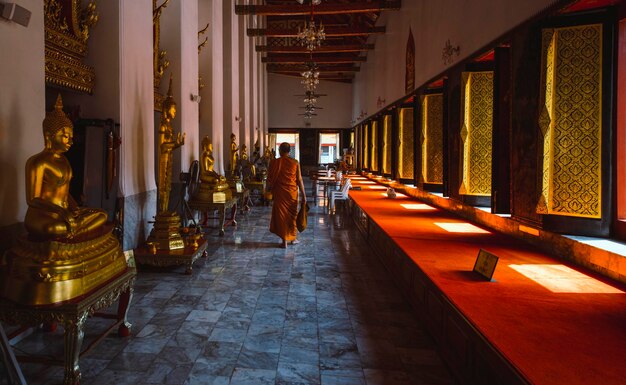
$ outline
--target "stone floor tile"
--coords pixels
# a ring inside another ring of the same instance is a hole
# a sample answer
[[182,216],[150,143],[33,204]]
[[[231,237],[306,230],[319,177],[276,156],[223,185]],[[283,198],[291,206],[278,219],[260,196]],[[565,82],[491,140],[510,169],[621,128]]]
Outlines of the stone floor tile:
[[[184,266],[167,269],[140,269],[135,286],[135,297],[128,316],[133,325],[131,338],[121,338],[112,333],[80,361],[85,385],[133,384],[235,385],[239,384],[314,385],[402,385],[406,384],[449,385],[454,382],[434,349],[432,340],[415,318],[411,309],[350,220],[339,215],[330,216],[314,205],[310,213],[308,230],[298,235],[301,244],[283,249],[278,248],[278,238],[267,231],[271,207],[254,207],[250,214],[238,216],[238,228],[227,228],[225,237],[219,237],[215,228],[206,228],[209,257],[195,261],[193,276],[184,276]],[[35,333],[18,343],[18,349],[56,355],[62,354],[63,333],[61,329],[54,333]],[[23,370],[30,385],[58,384],[63,378],[63,368],[24,363]],[[88,320],[85,331],[86,339],[92,339],[108,326],[106,322],[94,318]]]

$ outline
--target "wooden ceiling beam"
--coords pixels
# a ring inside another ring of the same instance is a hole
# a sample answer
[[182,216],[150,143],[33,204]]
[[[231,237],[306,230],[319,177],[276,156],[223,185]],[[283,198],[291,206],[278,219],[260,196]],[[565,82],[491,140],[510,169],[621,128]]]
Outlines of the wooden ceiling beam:
[[288,56],[280,56],[262,57],[262,63],[271,63],[294,64],[300,64],[308,62],[314,62],[317,64],[344,63],[363,62],[367,61],[367,57],[361,56],[349,57],[345,57],[331,56],[323,57],[319,56],[311,58],[308,56],[300,56],[290,55]]
[[[355,52],[360,52],[374,49],[374,44],[364,44],[362,45],[354,44],[352,45],[323,45],[315,49],[315,53],[332,53]],[[259,45],[258,45],[256,47],[256,52],[286,53],[287,54],[294,53],[305,54],[309,52],[305,47],[297,46]]]
[[[357,36],[361,36],[375,34],[383,34],[387,31],[385,26],[371,27],[356,26],[354,27],[324,27],[326,37],[336,37]],[[298,33],[298,29],[266,28],[247,28],[247,36],[287,37],[297,37]]]
[[[314,14],[318,15],[349,14],[379,12],[387,10],[399,10],[401,7],[401,0],[383,0],[379,1],[352,3],[323,3],[314,7]],[[274,16],[288,16],[307,15],[311,14],[311,7],[307,5],[287,4],[289,5],[244,5],[236,4],[235,9],[236,15],[251,15]]]

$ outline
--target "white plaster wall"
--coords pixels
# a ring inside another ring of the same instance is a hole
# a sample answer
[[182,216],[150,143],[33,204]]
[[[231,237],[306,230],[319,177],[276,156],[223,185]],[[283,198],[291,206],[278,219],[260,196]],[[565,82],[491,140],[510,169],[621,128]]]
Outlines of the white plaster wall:
[[198,1],[198,11],[199,25],[204,26],[209,21],[209,28],[206,35],[209,39],[200,56],[200,65],[199,69],[205,80],[205,85],[200,94],[202,98],[200,109],[200,137],[209,136],[213,143],[213,155],[215,159],[215,171],[223,175],[225,167],[223,139],[224,140],[224,69],[222,64],[225,52],[223,42],[223,0],[213,0],[211,1]]
[[[553,3],[555,0],[530,0],[513,2],[508,0],[413,0],[403,1],[401,11],[385,11],[376,25],[386,25],[386,34],[369,38],[376,44],[375,50],[368,52],[368,61],[361,66],[361,71],[357,73],[354,83],[354,101],[352,115],[354,119],[362,112],[372,115],[378,111],[377,102],[379,96],[389,104],[404,96],[405,56],[409,27],[412,29],[416,48],[416,86],[420,86],[460,60],[465,58]],[[442,50],[448,38],[452,46],[461,46],[460,55],[449,65],[443,65]]]
[[[111,96],[117,104],[122,138],[121,155],[121,192],[123,196],[129,196],[156,189],[154,155],[154,128],[152,32],[152,0],[119,1],[119,78],[112,82],[120,92]],[[98,48],[98,54],[111,54],[106,50]],[[107,97],[108,93],[98,95],[100,99]],[[107,103],[103,99],[100,105]]]
[[315,112],[319,115],[307,120],[297,114],[305,112],[302,108],[304,97],[295,95],[303,95],[305,91],[299,77],[274,74],[268,74],[268,99],[269,103],[268,118],[268,125],[272,128],[297,128],[306,127],[308,123],[313,128],[346,128],[351,127],[352,84],[327,81],[321,81],[316,90],[317,93],[329,95],[318,98],[317,106],[324,108]]
[[198,95],[198,65],[199,61],[198,50],[198,0],[180,0],[181,8],[181,39],[180,43],[181,71],[178,76],[181,86],[181,92],[180,96],[177,100],[180,104],[180,122],[182,131],[186,134],[185,144],[181,149],[181,170],[188,170],[191,163],[195,160],[199,159],[199,155],[201,143],[199,132],[199,104],[191,99],[191,95]]
[[43,150],[42,122],[45,116],[44,49],[43,7],[41,0],[15,0],[12,1],[32,12],[28,28],[0,18],[0,52],[3,52],[0,67],[0,141],[0,226],[8,225],[23,221],[27,206],[25,195],[25,165],[27,158]]

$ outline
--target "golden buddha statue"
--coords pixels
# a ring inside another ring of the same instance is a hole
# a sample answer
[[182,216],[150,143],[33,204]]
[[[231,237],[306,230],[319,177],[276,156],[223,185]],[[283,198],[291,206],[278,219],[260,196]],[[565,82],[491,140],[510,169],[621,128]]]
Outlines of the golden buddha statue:
[[162,113],[158,133],[158,184],[157,213],[154,226],[147,241],[156,244],[157,250],[170,250],[183,249],[184,247],[182,236],[179,231],[181,224],[180,216],[175,212],[168,211],[171,187],[173,160],[173,151],[183,145],[185,140],[185,134],[179,133],[175,136],[171,121],[175,118],[177,107],[172,94],[172,77],[170,77],[168,92],[162,106]]
[[70,179],[72,178],[72,170],[68,160],[63,154],[68,151],[73,143],[73,124],[66,116],[62,110],[62,101],[59,94],[54,110],[45,117],[43,124],[43,129],[45,148],[39,153],[29,158],[26,164],[26,190],[28,207],[25,219],[25,226],[32,239],[43,240],[58,238],[65,238],[70,239],[95,230],[103,225],[107,219],[107,215],[105,211],[99,209],[79,208],[69,194]]
[[163,104],[161,119],[158,132],[158,148],[159,152],[158,175],[158,202],[157,213],[163,213],[168,212],[169,202],[169,198],[171,190],[172,164],[173,160],[173,151],[184,144],[185,134],[178,133],[175,137],[173,132],[172,121],[176,115],[177,107],[172,95],[172,79],[170,76],[170,81],[168,93]]
[[230,164],[231,170],[231,175],[234,176],[236,175],[236,171],[238,158],[238,147],[236,143],[236,135],[233,133],[231,133],[231,166]]
[[200,185],[197,194],[191,199],[193,200],[205,202],[213,202],[213,193],[218,192],[224,192],[224,199],[230,199],[232,195],[229,184],[224,176],[218,174],[214,169],[215,160],[212,154],[213,150],[213,146],[210,138],[207,136],[203,138],[202,145],[203,151],[200,157]]
[[112,234],[112,226],[106,226],[107,214],[103,210],[90,208],[79,208],[68,193],[72,172],[70,164],[64,154],[72,145],[73,125],[63,112],[62,100],[59,94],[53,111],[47,114],[43,122],[44,150],[29,158],[26,163],[26,198],[28,207],[24,222],[29,237],[18,238],[17,243],[7,254],[7,264],[0,280],[3,284],[1,288],[3,296],[17,302],[35,305],[49,304],[68,300],[85,294],[127,269],[126,261],[118,242]]

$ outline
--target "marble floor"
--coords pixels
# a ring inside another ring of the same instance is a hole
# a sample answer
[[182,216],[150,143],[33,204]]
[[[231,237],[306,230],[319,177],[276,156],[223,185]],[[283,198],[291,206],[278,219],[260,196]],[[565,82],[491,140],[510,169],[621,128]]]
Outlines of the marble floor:
[[[318,207],[311,207],[308,230],[299,235],[300,243],[279,249],[279,239],[268,231],[270,208],[254,206],[248,215],[238,215],[238,228],[227,228],[225,237],[219,237],[216,229],[207,229],[209,257],[196,262],[192,276],[184,275],[182,267],[168,270],[140,269],[129,318],[133,324],[131,337],[121,339],[113,332],[80,361],[84,384],[103,385],[177,384],[286,385],[314,384],[329,385],[401,385],[408,384],[437,385],[454,383],[424,329],[412,314],[411,309],[341,208],[336,215],[329,215]],[[60,329],[53,333],[36,332],[18,343],[16,350],[61,356],[63,335]],[[23,363],[22,369],[29,385],[59,384],[63,377],[62,368]],[[87,320],[86,341],[107,325],[97,318]]]

